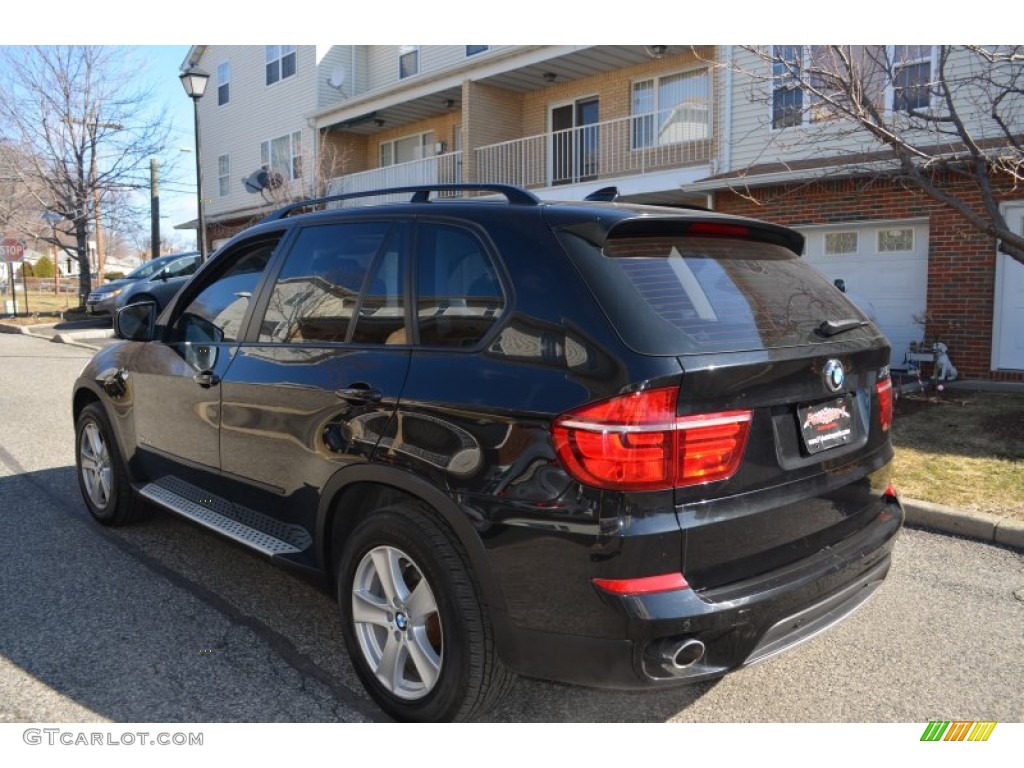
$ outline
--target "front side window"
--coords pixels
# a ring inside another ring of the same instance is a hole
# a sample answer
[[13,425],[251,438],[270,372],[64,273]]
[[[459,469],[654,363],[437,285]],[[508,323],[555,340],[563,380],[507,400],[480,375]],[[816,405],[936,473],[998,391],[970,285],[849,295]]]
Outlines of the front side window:
[[260,329],[260,341],[287,343],[405,343],[404,276],[401,229],[387,222],[358,222],[306,227],[301,231],[273,288]]
[[479,343],[495,323],[506,305],[498,276],[482,243],[472,232],[454,226],[438,224],[425,224],[420,227],[417,238],[416,280],[418,303],[416,308],[420,343],[425,346],[471,347]]
[[926,45],[898,45],[893,47],[893,98],[892,107],[894,111],[909,111],[926,109],[930,106],[931,90],[932,48]]
[[295,180],[302,177],[302,153],[301,132],[297,131],[277,138],[262,142],[261,147],[261,165],[279,174],[285,179]]
[[170,341],[196,345],[238,341],[243,322],[254,292],[276,246],[281,236],[275,235],[238,247],[233,256],[228,257],[227,263],[187,304],[172,323]]
[[296,71],[296,45],[269,45],[265,47],[266,63],[266,84],[270,85],[279,81],[295,75]]
[[634,149],[709,138],[709,121],[710,83],[707,69],[699,69],[640,81],[633,84],[632,97],[633,130],[632,145]]
[[230,63],[226,61],[219,64],[217,68],[218,96],[218,105],[224,105],[229,102],[230,94]]

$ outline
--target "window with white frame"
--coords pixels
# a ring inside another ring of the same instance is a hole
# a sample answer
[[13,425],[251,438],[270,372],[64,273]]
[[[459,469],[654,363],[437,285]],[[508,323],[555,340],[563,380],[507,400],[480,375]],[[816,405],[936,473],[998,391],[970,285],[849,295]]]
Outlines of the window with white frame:
[[296,71],[296,45],[269,45],[265,47],[266,65],[266,86],[295,75]]
[[470,57],[487,51],[490,47],[486,45],[466,45],[465,48],[465,53],[466,57]]
[[414,161],[433,156],[435,143],[434,133],[430,131],[404,137],[397,139],[380,143],[379,150],[380,166],[382,167]]
[[412,46],[404,45],[399,47],[399,77],[402,79],[418,74],[419,70],[419,46]]
[[224,105],[229,103],[230,93],[230,65],[229,61],[224,61],[217,65],[217,83],[218,105]]
[[931,103],[932,46],[924,45],[898,45],[892,47],[892,93],[892,110],[897,111],[910,111],[927,109]]
[[796,45],[772,46],[772,128],[777,129],[801,125],[803,121],[804,105],[803,99],[804,93],[799,84],[803,62],[803,46]]
[[280,174],[285,180],[294,180],[302,177],[302,157],[301,132],[297,131],[261,143],[261,164],[273,171]]
[[[772,46],[772,128],[777,129],[802,125],[834,118],[836,114],[834,104],[842,103],[846,97],[839,91],[837,79],[833,74],[836,70],[835,56],[836,52],[831,46]],[[805,92],[804,83],[810,88]]]
[[218,158],[218,170],[219,194],[223,197],[228,195],[230,190],[230,155],[220,155]]
[[705,139],[710,135],[709,97],[710,89],[708,70],[703,68],[634,82],[632,89],[632,107],[633,121],[632,148],[636,149],[654,146]]

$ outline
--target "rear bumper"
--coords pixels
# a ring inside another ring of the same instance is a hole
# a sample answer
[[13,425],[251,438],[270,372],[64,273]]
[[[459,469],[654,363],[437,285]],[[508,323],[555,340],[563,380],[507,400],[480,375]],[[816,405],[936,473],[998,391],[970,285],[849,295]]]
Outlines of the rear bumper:
[[[854,612],[874,593],[889,571],[893,541],[903,521],[903,510],[896,499],[884,501],[871,524],[836,545],[790,565],[741,582],[698,593],[690,589],[635,596],[601,595],[626,617],[626,634],[620,640],[512,629],[506,662],[523,675],[588,686],[623,689],[637,689],[692,682],[718,677],[735,668],[759,662],[811,638]],[[685,664],[672,663],[671,656],[685,646],[685,652],[679,657]]]

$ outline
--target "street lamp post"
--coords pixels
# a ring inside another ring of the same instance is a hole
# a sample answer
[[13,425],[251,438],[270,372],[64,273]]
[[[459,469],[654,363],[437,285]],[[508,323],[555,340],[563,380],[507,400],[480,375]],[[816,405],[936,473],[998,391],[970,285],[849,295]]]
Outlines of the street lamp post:
[[187,95],[193,100],[195,125],[196,162],[197,184],[197,207],[198,211],[197,230],[197,246],[200,253],[200,263],[206,261],[205,219],[203,207],[203,192],[200,127],[198,108],[198,100],[204,95],[209,78],[209,74],[192,66],[179,76]]

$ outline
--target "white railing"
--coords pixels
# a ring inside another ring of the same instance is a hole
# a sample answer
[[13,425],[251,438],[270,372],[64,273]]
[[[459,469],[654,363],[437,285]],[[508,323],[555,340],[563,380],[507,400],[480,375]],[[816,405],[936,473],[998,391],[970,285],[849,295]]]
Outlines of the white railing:
[[[331,195],[369,191],[394,187],[458,183],[462,181],[462,152],[453,152],[422,159],[384,167],[334,178],[329,182],[327,195]],[[340,202],[341,207],[354,207],[392,202],[406,201],[410,198],[407,194],[359,198]]]
[[544,187],[610,177],[637,174],[706,162],[711,158],[711,129],[709,104],[687,103],[662,112],[642,114],[510,141],[478,148],[476,152],[476,181],[487,183],[509,183],[527,187]]

